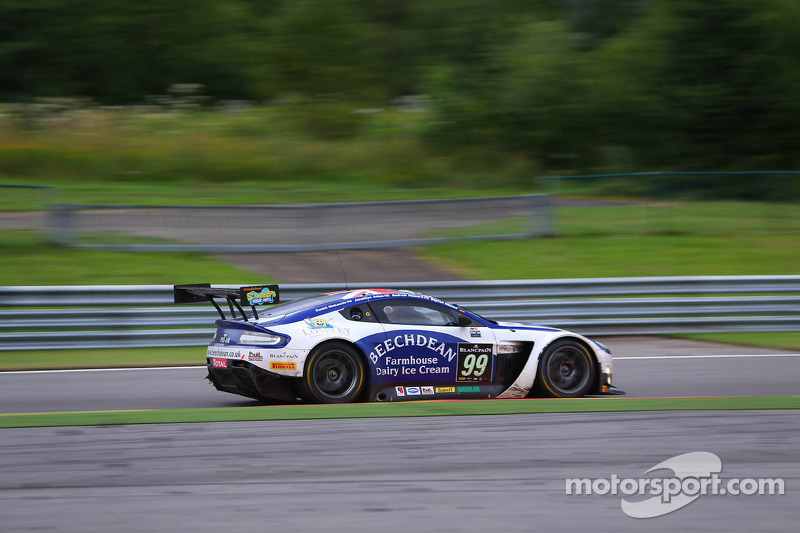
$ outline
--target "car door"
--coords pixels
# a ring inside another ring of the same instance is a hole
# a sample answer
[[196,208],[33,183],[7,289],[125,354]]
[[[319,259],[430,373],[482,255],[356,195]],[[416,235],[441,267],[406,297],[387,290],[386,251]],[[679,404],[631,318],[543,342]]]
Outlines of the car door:
[[[494,333],[491,329],[455,309],[433,301],[413,298],[390,298],[370,303],[385,332],[385,340],[369,355],[379,375],[386,376],[394,383],[443,385],[439,389],[455,392],[456,384],[487,383],[493,381],[496,350]],[[411,393],[418,391],[421,395],[434,393],[435,387],[412,387]]]

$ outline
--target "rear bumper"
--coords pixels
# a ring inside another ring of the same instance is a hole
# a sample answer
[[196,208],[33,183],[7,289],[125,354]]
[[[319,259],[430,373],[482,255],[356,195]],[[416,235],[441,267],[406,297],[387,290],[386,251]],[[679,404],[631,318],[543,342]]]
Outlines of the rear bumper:
[[216,368],[212,366],[212,359],[208,357],[207,364],[208,374],[207,378],[214,386],[218,390],[261,400],[266,399],[275,399],[285,401],[295,401],[296,398],[288,379],[284,377],[256,366],[246,361],[229,359],[227,368]]

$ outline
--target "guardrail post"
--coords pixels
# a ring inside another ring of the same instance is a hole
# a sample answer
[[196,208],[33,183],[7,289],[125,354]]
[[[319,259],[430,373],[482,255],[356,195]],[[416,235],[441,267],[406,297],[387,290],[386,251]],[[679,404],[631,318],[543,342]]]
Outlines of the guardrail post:
[[553,216],[552,197],[548,194],[538,194],[531,197],[530,206],[530,225],[529,232],[532,237],[537,238],[550,237],[554,236],[553,221],[552,223]]
[[58,204],[50,204],[47,212],[46,221],[46,238],[48,243],[55,244],[61,246],[67,246],[72,243],[72,209],[69,205],[57,203]]

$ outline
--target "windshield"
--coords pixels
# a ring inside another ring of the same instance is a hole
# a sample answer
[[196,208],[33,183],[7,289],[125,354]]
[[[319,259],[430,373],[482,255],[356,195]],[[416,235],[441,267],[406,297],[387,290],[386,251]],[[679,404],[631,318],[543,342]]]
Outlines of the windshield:
[[487,318],[473,311],[464,309],[467,311],[473,315],[474,315],[486,322],[497,325],[499,323],[498,322],[492,319]]

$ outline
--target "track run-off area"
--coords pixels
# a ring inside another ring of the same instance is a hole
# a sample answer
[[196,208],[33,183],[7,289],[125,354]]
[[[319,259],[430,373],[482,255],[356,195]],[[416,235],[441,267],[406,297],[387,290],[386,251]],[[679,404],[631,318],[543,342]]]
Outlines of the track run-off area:
[[[666,339],[601,339],[615,352],[615,384],[628,393],[624,398],[447,402],[329,406],[327,415],[303,412],[312,406],[271,406],[215,391],[205,379],[205,367],[0,372],[0,420],[21,417],[47,424],[67,411],[90,418],[60,427],[6,427],[0,430],[0,530],[4,531],[312,531],[425,530],[446,531],[615,530],[790,531],[800,522],[800,398],[800,353]],[[621,511],[622,495],[567,495],[564,484],[568,478],[652,478],[648,470],[667,459],[691,452],[710,452],[721,458],[723,478],[781,478],[786,486],[784,495],[704,495],[684,508],[657,518],[634,519]],[[237,418],[194,418],[186,413],[283,413],[293,410],[294,414],[239,421],[207,422]],[[189,423],[135,423],[140,415],[165,414],[145,421]],[[389,415],[375,413],[378,408],[405,409]]]

